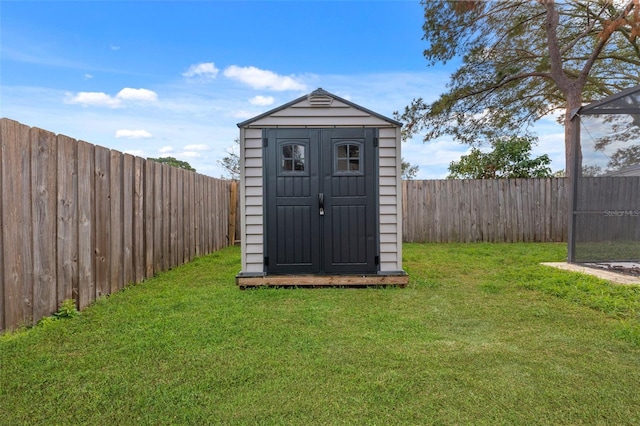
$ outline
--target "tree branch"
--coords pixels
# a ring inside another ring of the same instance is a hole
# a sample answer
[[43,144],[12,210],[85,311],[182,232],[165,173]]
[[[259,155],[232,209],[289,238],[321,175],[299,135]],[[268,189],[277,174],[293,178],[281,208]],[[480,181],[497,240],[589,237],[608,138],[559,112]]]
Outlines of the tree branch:
[[[579,78],[581,82],[585,82],[595,62],[609,40],[612,33],[606,35],[606,37],[603,33],[598,42],[594,48],[589,58],[586,62],[580,74]],[[612,22],[627,16],[634,8],[634,2],[635,1],[631,0],[624,9],[620,11]]]
[[[595,14],[595,19],[587,26],[583,32],[577,35],[574,39],[570,41],[568,45],[561,49],[560,48],[560,53],[562,57],[577,44],[577,42],[586,37],[592,32],[598,22],[598,20],[604,12],[606,10],[606,6],[603,6],[597,14]],[[582,5],[588,12],[589,8],[583,5]],[[588,19],[590,14],[587,14]]]
[[562,59],[560,52],[559,43],[557,36],[557,28],[559,21],[559,14],[555,6],[554,0],[538,0],[544,4],[547,14],[545,22],[545,29],[547,36],[547,40],[551,66],[551,76],[554,81],[560,90],[566,94],[569,89],[570,83],[563,70]]

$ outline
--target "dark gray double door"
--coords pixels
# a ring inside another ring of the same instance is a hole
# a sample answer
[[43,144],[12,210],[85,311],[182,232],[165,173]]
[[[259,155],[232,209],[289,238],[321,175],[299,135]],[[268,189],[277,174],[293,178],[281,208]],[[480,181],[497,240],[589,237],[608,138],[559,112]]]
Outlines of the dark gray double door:
[[263,134],[265,187],[265,269],[268,274],[351,274],[376,273],[378,260],[377,221],[377,129],[365,128],[343,129],[265,129]]

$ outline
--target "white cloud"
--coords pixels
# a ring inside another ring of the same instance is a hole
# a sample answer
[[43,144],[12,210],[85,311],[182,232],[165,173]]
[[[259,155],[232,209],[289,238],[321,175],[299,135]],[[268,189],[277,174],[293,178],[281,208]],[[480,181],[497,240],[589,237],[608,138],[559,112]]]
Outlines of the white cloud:
[[274,102],[274,98],[270,96],[266,96],[268,97],[258,95],[248,101],[253,105],[261,106],[265,106],[272,105]]
[[110,47],[111,50],[116,51],[120,50],[120,46],[115,45],[111,44]]
[[193,77],[197,76],[205,78],[214,79],[217,75],[219,73],[219,69],[215,67],[215,65],[212,61],[207,63],[203,63],[191,65],[187,71],[182,74],[185,77]]
[[180,157],[191,158],[198,158],[203,156],[200,153],[192,151],[185,151],[177,155]]
[[139,129],[141,130],[134,130],[122,129],[116,131],[115,136],[117,138],[140,139],[144,139],[153,137],[151,133],[145,130]]
[[157,94],[150,90],[141,88],[139,89],[128,88],[124,88],[116,95],[117,99],[140,101],[144,101],[153,102],[157,100]]
[[87,73],[84,75],[84,79],[87,80],[94,78],[92,77],[94,76],[88,73]]
[[224,75],[228,78],[239,81],[255,89],[265,89],[277,91],[296,90],[307,90],[306,84],[297,81],[294,77],[288,76],[282,76],[268,70],[263,70],[252,66],[246,67],[240,67],[233,65],[224,70]]
[[84,106],[102,106],[112,108],[117,108],[122,106],[123,101],[144,101],[153,102],[157,100],[157,94],[151,90],[145,89],[140,89],[124,88],[114,97],[103,92],[79,92],[75,95],[67,93],[64,102],[68,104],[80,104]]
[[164,146],[158,150],[159,152],[165,154],[174,151],[174,148],[170,146]]
[[184,150],[189,151],[204,151],[209,150],[209,147],[207,145],[203,144],[195,144],[191,145],[186,145],[184,148]]
[[114,98],[107,94],[102,92],[80,92],[75,95],[67,94],[65,101],[65,103],[72,104],[80,104],[86,106],[90,105],[97,106],[105,106],[111,108],[116,108],[120,106],[122,100]]

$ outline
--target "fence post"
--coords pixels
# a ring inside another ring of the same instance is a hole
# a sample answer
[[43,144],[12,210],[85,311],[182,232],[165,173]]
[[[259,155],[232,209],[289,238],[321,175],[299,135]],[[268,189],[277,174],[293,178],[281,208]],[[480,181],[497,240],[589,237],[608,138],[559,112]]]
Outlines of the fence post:
[[229,228],[228,233],[229,245],[235,245],[236,223],[237,207],[237,180],[232,180],[230,185],[229,210]]

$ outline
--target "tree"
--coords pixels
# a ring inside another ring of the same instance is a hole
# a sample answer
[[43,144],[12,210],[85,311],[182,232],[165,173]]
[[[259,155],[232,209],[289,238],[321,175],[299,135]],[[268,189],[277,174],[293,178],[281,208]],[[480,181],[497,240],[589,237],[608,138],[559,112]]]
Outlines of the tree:
[[462,156],[460,161],[450,163],[448,179],[464,178],[469,179],[516,178],[535,178],[552,177],[552,172],[548,166],[552,160],[545,154],[535,158],[531,158],[531,148],[536,139],[530,136],[513,136],[509,138],[499,138],[491,141],[492,152],[482,152],[476,147],[472,148],[470,154]]
[[[228,151],[228,155],[221,160],[217,160],[218,164],[223,167],[225,173],[229,179],[235,180],[239,180],[240,174],[239,155],[235,153],[233,148]],[[237,137],[234,141],[234,144],[239,147],[239,140]]]
[[423,54],[431,65],[460,58],[462,64],[452,75],[446,92],[430,103],[421,98],[414,99],[398,118],[407,124],[403,130],[405,138],[424,131],[425,142],[447,134],[462,142],[474,144],[510,134],[525,134],[528,126],[544,116],[558,110],[564,110],[565,137],[565,155],[568,165],[571,158],[571,115],[583,104],[612,94],[626,87],[639,83],[640,49],[640,0],[568,0],[557,2],[553,0],[513,0],[509,1],[485,0],[423,0],[424,14],[424,40],[429,43]]
[[401,161],[401,170],[402,174],[401,175],[403,180],[414,180],[419,170],[419,166],[417,165],[413,165],[413,166],[402,158]]
[[171,166],[183,169],[190,171],[196,172],[196,169],[194,168],[187,162],[179,160],[173,157],[169,157],[151,158],[150,157],[147,159],[159,163],[167,164]]

